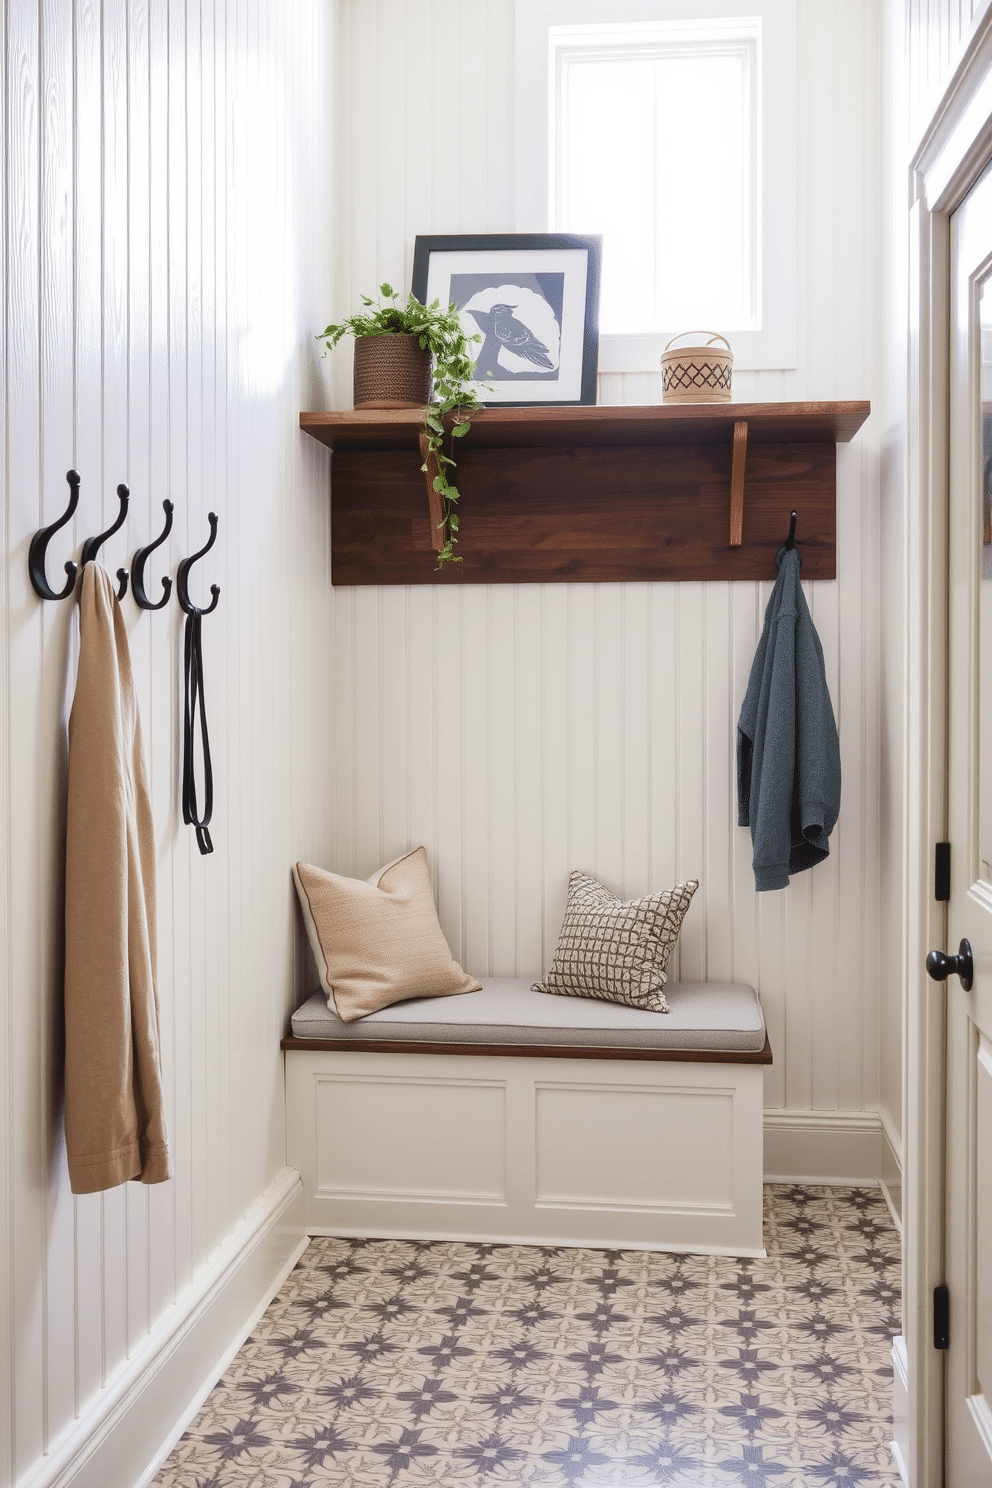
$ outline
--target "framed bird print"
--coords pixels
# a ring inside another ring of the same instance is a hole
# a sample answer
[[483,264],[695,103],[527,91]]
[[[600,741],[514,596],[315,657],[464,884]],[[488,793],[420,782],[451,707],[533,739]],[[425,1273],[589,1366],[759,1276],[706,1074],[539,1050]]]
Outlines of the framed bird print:
[[467,337],[477,337],[472,349],[477,355],[475,391],[486,405],[595,404],[596,394],[601,237],[559,233],[416,236],[412,292],[422,303],[456,304]]

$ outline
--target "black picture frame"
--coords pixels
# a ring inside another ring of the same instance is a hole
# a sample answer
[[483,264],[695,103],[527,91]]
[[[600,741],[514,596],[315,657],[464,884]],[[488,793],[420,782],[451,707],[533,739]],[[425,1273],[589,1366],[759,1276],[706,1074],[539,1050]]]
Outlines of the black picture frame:
[[421,302],[457,303],[467,335],[479,334],[477,374],[473,389],[486,406],[570,406],[596,404],[598,362],[601,237],[561,233],[465,235],[418,235],[415,240],[412,292]]

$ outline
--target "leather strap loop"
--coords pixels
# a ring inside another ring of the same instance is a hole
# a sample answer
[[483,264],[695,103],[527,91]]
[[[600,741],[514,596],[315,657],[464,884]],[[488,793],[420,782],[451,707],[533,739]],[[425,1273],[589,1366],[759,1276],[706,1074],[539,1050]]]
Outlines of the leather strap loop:
[[[195,827],[198,848],[202,856],[211,853],[213,846],[208,828],[213,808],[213,779],[203,686],[203,668],[201,634],[201,611],[195,610],[186,617],[184,641],[184,677],[185,687],[183,741],[183,821]],[[198,714],[203,770],[203,815],[198,815],[195,773],[195,746]]]

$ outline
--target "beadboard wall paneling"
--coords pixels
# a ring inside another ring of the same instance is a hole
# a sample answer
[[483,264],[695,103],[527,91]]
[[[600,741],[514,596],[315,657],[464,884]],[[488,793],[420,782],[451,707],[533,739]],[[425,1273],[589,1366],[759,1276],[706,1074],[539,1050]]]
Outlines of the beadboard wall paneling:
[[[881,309],[882,391],[878,406],[880,646],[885,662],[878,675],[880,814],[880,833],[886,847],[881,860],[881,894],[898,928],[905,891],[905,813],[901,752],[907,744],[904,737],[906,658],[905,634],[907,423],[909,217],[906,196],[906,170],[911,151],[907,57],[907,0],[886,0],[882,8],[882,92],[881,103],[883,179],[881,214],[883,276]],[[879,1043],[881,1108],[886,1140],[902,1164],[901,1121],[891,1122],[902,1105],[902,1038],[895,1035],[903,1026],[902,974],[889,971],[879,979],[879,1025],[883,1033]],[[891,1166],[885,1173],[889,1202],[899,1207],[902,1198]],[[902,935],[900,927],[888,951],[898,961]]]
[[[838,580],[807,586],[841,730],[845,798],[829,861],[776,894],[754,894],[748,832],[736,826],[735,751],[736,721],[772,583],[531,586],[462,589],[453,580],[430,590],[336,590],[333,671],[336,711],[334,868],[363,876],[409,845],[427,845],[441,919],[456,955],[475,973],[537,975],[553,953],[570,867],[586,869],[626,896],[698,875],[701,885],[682,932],[681,975],[739,977],[760,987],[776,1058],[766,1083],[766,1104],[795,1110],[868,1111],[879,1106],[879,1011],[882,986],[898,967],[898,898],[880,871],[899,812],[899,711],[881,711],[879,431],[874,417],[838,459]],[[513,4],[506,0],[464,6],[453,0],[347,0],[342,9],[338,176],[351,211],[339,221],[335,306],[342,314],[382,279],[407,289],[416,233],[504,231],[514,223]],[[799,7],[799,364],[795,371],[738,374],[734,394],[743,399],[877,397],[880,392],[878,13],[858,0],[801,0]],[[600,403],[659,403],[660,373],[601,376]],[[351,406],[351,354],[346,342],[333,357],[336,407]],[[886,1110],[899,1127],[898,1083],[884,1093]]]
[[934,116],[943,94],[972,34],[989,9],[989,0],[905,0],[906,46],[904,58],[909,80],[909,121],[911,142],[916,145]]
[[[3,505],[6,561],[0,570],[0,775],[2,983],[0,1030],[0,1486],[24,1483],[119,1376],[127,1360],[192,1283],[284,1165],[282,1066],[277,1040],[311,973],[302,963],[288,868],[295,855],[323,861],[333,853],[330,741],[333,732],[327,455],[297,431],[297,411],[329,397],[312,333],[329,315],[335,8],[318,0],[242,5],[230,0],[46,0],[45,6],[0,5],[4,79],[4,306],[0,388],[4,416]],[[161,530],[165,497],[176,503],[174,534],[148,565],[150,591],[208,536],[207,511],[220,515],[218,544],[190,578],[195,601],[220,583],[220,607],[203,625],[207,707],[215,772],[214,855],[201,859],[179,810],[182,617],[175,600],[156,614],[123,600],[149,767],[156,836],[162,1053],[175,1174],[171,1183],[75,1198],[69,1192],[61,1126],[62,895],[67,724],[77,653],[75,603],[41,603],[28,585],[27,550],[33,532],[64,509],[70,465],[83,476],[77,517],[51,544],[50,576],[116,513],[116,483],[132,488],[129,520],[100,554],[112,571]]]

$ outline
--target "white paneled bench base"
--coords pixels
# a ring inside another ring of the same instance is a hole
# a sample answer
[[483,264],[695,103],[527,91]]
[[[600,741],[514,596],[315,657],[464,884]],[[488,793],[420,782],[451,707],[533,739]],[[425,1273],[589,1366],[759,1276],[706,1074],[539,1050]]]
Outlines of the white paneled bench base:
[[585,999],[549,996],[512,979],[487,979],[481,992],[404,1002],[349,1024],[339,1022],[319,992],[298,1010],[285,1040],[288,1160],[303,1176],[307,1230],[313,1234],[466,1240],[762,1255],[763,1066],[771,1057],[758,997],[743,984],[680,983],[665,988],[671,1011],[667,1016]]

